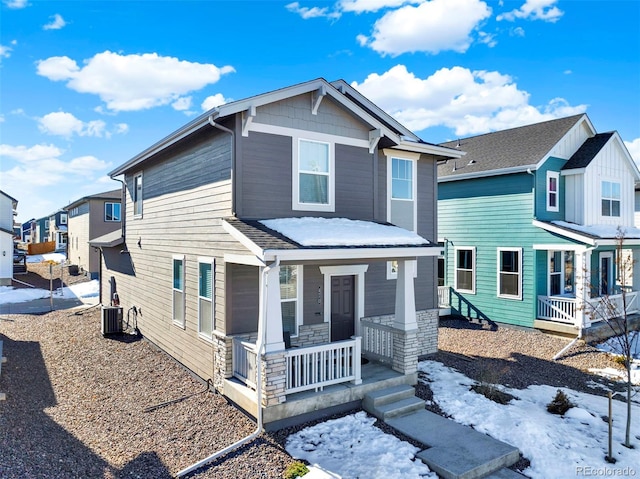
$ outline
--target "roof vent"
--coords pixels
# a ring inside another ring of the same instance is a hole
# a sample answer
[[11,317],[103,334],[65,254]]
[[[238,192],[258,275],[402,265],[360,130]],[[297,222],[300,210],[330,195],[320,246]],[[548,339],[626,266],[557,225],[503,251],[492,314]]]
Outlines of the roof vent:
[[475,164],[477,162],[473,159],[472,159],[468,162],[468,166]]

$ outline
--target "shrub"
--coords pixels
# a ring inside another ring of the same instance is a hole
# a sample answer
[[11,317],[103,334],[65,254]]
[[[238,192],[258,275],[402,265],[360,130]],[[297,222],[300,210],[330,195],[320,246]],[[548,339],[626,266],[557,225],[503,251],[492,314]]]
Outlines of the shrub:
[[283,474],[284,479],[295,479],[303,476],[309,472],[308,468],[303,462],[299,461],[294,461],[288,465]]
[[556,394],[554,398],[547,406],[547,411],[553,414],[563,415],[571,408],[576,406],[572,403],[564,392],[558,389]]

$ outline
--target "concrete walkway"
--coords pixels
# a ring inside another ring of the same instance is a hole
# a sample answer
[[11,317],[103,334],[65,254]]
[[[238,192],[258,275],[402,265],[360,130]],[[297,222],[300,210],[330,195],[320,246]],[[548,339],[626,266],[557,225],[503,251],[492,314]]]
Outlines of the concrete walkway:
[[403,434],[428,447],[416,455],[443,479],[524,479],[524,476],[508,468],[519,460],[520,452],[517,448],[451,420],[426,410],[424,401],[417,399],[412,386],[400,386],[373,392],[366,396],[363,402],[363,408]]

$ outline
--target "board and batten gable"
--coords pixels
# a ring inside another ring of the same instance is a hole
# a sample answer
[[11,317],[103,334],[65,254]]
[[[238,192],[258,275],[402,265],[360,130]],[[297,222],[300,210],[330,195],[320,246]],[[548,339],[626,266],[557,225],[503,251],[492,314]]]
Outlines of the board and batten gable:
[[[477,317],[473,310],[489,320],[522,326],[531,327],[536,316],[537,301],[535,288],[536,270],[542,266],[533,248],[533,244],[571,244],[567,241],[532,225],[534,176],[522,173],[440,183],[438,193],[438,235],[447,242],[446,253],[446,284],[455,286],[455,248],[475,248],[475,293],[459,293],[472,308],[463,307],[461,314]],[[522,300],[497,297],[497,262],[498,248],[522,248]]]
[[[231,144],[229,135],[212,127],[193,135],[188,142],[174,145],[125,174],[126,192],[123,208],[126,216],[126,243],[110,250],[109,255],[120,261],[121,268],[104,270],[102,280],[103,302],[108,303],[111,276],[115,279],[120,303],[126,313],[136,305],[138,327],[146,337],[202,378],[213,378],[213,344],[198,335],[198,261],[202,258],[210,258],[214,261],[215,331],[225,334],[225,272],[224,253],[244,253],[244,248],[221,228],[221,219],[231,214]],[[185,323],[184,328],[173,322],[173,259],[175,255],[184,257],[184,285]],[[141,216],[134,216],[132,196],[134,177],[140,172],[143,176],[143,208]],[[109,258],[105,252],[105,265]]]

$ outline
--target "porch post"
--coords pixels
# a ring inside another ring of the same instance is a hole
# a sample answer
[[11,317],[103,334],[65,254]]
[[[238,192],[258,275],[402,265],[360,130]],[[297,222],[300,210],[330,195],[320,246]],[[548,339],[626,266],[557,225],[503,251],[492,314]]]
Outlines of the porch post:
[[413,260],[398,260],[398,267],[396,289],[394,327],[403,331],[416,330],[418,329],[416,314],[414,286],[414,267]]
[[283,332],[281,308],[280,285],[280,266],[271,266],[265,276],[264,272],[265,268],[260,268],[260,303],[258,327],[258,350],[264,337],[265,353],[284,350]]
[[590,283],[591,279],[591,256],[592,250],[588,248],[581,252],[576,252],[577,259],[576,284],[576,298],[577,302],[576,307],[576,326],[580,329],[588,328],[591,324],[591,319],[589,315]]

